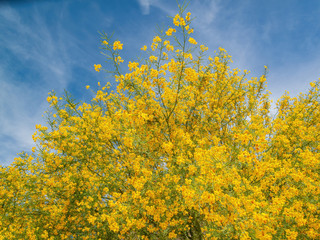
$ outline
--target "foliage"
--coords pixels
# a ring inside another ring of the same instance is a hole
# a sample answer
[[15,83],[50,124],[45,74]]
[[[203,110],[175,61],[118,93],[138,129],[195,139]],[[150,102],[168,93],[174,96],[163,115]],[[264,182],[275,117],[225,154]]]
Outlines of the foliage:
[[[320,221],[320,178],[320,166],[319,81],[311,83],[309,92],[292,99],[287,93],[277,103],[277,113],[271,117],[269,93],[266,89],[266,72],[259,78],[246,79],[247,70],[230,69],[231,58],[221,47],[215,57],[205,58],[207,47],[198,44],[192,36],[190,13],[184,14],[185,6],[181,6],[179,13],[173,19],[174,26],[154,37],[149,53],[146,46],[141,49],[149,54],[145,61],[129,62],[127,74],[121,74],[121,67],[124,63],[120,55],[123,45],[104,34],[101,41],[104,51],[114,67],[114,77],[118,83],[115,91],[111,91],[109,83],[98,90],[90,103],[77,103],[68,94],[58,99],[52,91],[47,100],[52,105],[47,127],[38,125],[34,138],[38,146],[31,155],[23,154],[8,167],[0,167],[0,239],[320,239]],[[104,69],[98,63],[94,68],[99,71]]]

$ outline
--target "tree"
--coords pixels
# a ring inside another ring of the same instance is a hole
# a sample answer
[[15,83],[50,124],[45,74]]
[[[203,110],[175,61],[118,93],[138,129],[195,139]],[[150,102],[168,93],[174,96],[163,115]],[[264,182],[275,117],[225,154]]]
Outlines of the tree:
[[[8,167],[2,167],[0,171],[0,239],[264,239],[315,239],[320,237],[320,199],[319,81],[312,82],[309,92],[292,98],[286,93],[277,103],[277,114],[271,116],[269,94],[266,88],[266,72],[259,78],[246,79],[248,72],[230,68],[231,58],[222,47],[213,58],[205,58],[207,47],[198,45],[192,34],[190,13],[185,14],[185,4],[173,19],[174,26],[154,37],[148,57],[144,61],[128,63],[129,72],[123,75],[119,66],[123,64],[120,52],[123,46],[120,41],[114,41],[104,33],[101,42],[107,57],[114,66],[113,74],[117,82],[116,90],[111,92],[109,83],[99,89],[90,103],[78,103],[68,94],[59,99],[52,91],[47,99],[51,106],[47,127],[38,125],[34,138],[38,146],[31,155],[23,154]],[[102,65],[94,65],[98,72],[102,69]]]

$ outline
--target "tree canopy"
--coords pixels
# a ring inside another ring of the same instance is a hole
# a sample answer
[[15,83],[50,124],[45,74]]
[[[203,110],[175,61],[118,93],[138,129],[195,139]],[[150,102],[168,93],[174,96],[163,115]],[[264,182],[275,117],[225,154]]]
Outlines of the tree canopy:
[[105,68],[99,64],[94,66],[97,72],[112,74],[117,84],[100,85],[91,103],[78,102],[68,94],[60,98],[52,91],[47,99],[50,104],[47,126],[36,125],[37,131],[33,137],[37,145],[32,154],[21,154],[9,167],[0,167],[0,239],[243,239],[320,239],[320,120],[319,81],[312,82],[308,92],[295,97],[286,94],[277,101],[276,114],[271,114],[270,92],[266,90],[267,67],[261,77],[246,78],[249,71],[230,68],[231,57],[221,47],[213,57],[208,56],[206,46],[198,44],[193,35],[191,13],[186,13],[184,4],[173,18],[173,25],[155,36],[151,45],[141,47],[146,57],[139,61],[129,61],[127,70],[122,73],[124,62],[120,55],[123,45],[119,40],[114,40],[108,35],[102,34],[101,44],[109,64]]

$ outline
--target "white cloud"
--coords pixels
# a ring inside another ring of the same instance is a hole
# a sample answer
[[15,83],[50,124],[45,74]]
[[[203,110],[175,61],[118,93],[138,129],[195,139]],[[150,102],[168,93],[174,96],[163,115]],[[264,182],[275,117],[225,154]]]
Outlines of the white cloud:
[[176,1],[168,0],[137,0],[139,4],[142,11],[142,13],[146,15],[150,13],[150,8],[153,7],[154,7],[161,10],[162,11],[171,16],[174,16],[178,11],[178,7],[176,3]]
[[[35,130],[35,125],[41,123],[45,124],[42,114],[48,107],[46,101],[47,93],[54,89],[57,95],[61,95],[64,89],[69,89],[71,84],[82,85],[74,75],[74,68],[85,73],[90,72],[90,66],[93,62],[91,48],[84,44],[93,42],[97,45],[99,35],[92,36],[87,28],[81,29],[81,33],[85,38],[79,38],[73,24],[69,25],[65,20],[74,19],[69,15],[70,1],[59,4],[53,4],[49,3],[44,5],[32,4],[28,5],[28,12],[23,8],[13,8],[7,5],[0,8],[0,28],[2,32],[0,36],[0,52],[6,53],[0,56],[0,122],[1,126],[0,133],[0,164],[11,163],[15,154],[24,150],[29,151],[33,145],[32,135]],[[101,24],[105,27],[109,27],[113,20],[102,11],[96,3],[90,4],[89,12],[94,12],[97,19],[102,19]],[[50,11],[51,17],[55,18],[54,25],[47,22],[45,11]],[[98,44],[97,52],[94,56],[99,55]],[[90,79],[82,79],[85,81]]]
[[196,20],[198,27],[204,29],[209,26],[211,26],[220,10],[220,0],[213,1],[209,0],[199,1],[201,0],[197,0],[195,1],[191,1],[189,6],[188,7],[188,8],[191,12],[192,16],[194,16],[197,18]]
[[0,17],[4,18],[4,20],[5,20],[12,23],[16,24],[20,23],[20,15],[13,9],[7,5],[3,6],[2,5],[0,12]]
[[291,64],[282,66],[270,71],[269,77],[270,81],[268,85],[270,86],[274,101],[275,101],[279,98],[284,94],[285,90],[288,90],[291,97],[297,96],[300,93],[306,93],[310,87],[309,83],[318,80],[320,77],[320,58],[316,58],[309,61],[301,62],[296,62],[295,64]]
[[[29,151],[34,144],[32,139],[32,135],[35,130],[35,124],[44,122],[42,115],[48,106],[45,101],[47,94],[52,88],[59,92],[66,88],[71,78],[70,61],[65,51],[65,44],[58,38],[53,36],[36,8],[31,12],[33,24],[26,24],[18,12],[9,6],[5,6],[0,9],[0,26],[4,34],[0,39],[0,44],[3,46],[1,50],[9,54],[0,58],[1,63],[0,68],[0,122],[1,126],[0,135],[0,164],[5,164],[12,161],[15,154],[24,150]],[[26,72],[24,69],[24,63],[29,68]],[[13,63],[15,59],[19,59],[17,63]],[[21,74],[30,74],[28,77]]]
[[31,136],[35,131],[35,124],[44,122],[41,116],[46,109],[46,104],[39,104],[39,98],[45,98],[45,94],[41,94],[41,88],[30,88],[26,86],[26,83],[19,83],[12,78],[13,74],[8,73],[1,69],[0,70],[1,87],[0,90],[0,126],[1,124],[0,133],[0,165],[3,164],[5,165],[11,163],[18,152],[25,151],[30,151],[31,147],[35,146]]
[[[3,9],[0,9],[0,15],[3,19],[1,26],[1,28],[7,30],[7,34],[0,40],[3,45],[12,54],[23,62],[23,61],[27,61],[29,65],[34,67],[36,71],[41,74],[41,78],[48,84],[54,79],[54,81],[60,83],[54,85],[59,86],[61,90],[66,87],[68,79],[68,60],[63,50],[63,44],[55,39],[42,18],[36,9],[32,10],[34,23],[30,25],[25,24],[21,18],[18,12],[8,6]],[[11,27],[6,27],[7,24]]]
[[140,3],[140,7],[142,11],[142,12],[144,15],[148,15],[150,12],[150,4],[151,6],[150,0],[138,0],[139,5]]

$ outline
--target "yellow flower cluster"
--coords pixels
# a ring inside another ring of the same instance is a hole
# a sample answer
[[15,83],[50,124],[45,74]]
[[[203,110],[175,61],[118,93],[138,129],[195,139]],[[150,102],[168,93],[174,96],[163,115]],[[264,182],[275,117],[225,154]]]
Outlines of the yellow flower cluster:
[[115,62],[118,64],[122,63],[124,60],[120,57],[122,56],[119,56],[115,57]]
[[[48,115],[48,126],[36,125],[37,132],[33,136],[36,146],[30,155],[22,152],[9,167],[0,167],[0,239],[168,239],[316,239],[320,239],[320,122],[320,80],[312,82],[307,93],[292,98],[287,93],[277,101],[277,114],[271,114],[269,93],[266,89],[266,76],[247,79],[248,72],[230,68],[231,57],[221,47],[214,57],[202,58],[207,47],[200,45],[183,30],[179,39],[192,44],[178,45],[175,52],[170,42],[176,40],[169,33],[154,37],[154,50],[145,62],[129,61],[127,73],[121,73],[118,64],[124,60],[112,50],[122,50],[122,43],[114,41],[113,48],[106,46],[115,70],[116,86],[111,87],[110,83],[98,89],[95,96],[89,103],[75,102],[68,94],[59,99],[52,91],[47,99],[51,106]],[[183,26],[182,9],[173,21],[176,26]],[[189,12],[185,19],[186,24],[191,24]],[[99,71],[102,65],[98,64],[94,68]],[[193,54],[192,48],[199,53]]]
[[152,62],[156,62],[158,59],[158,57],[151,55],[149,58],[150,61]]
[[123,44],[119,41],[115,41],[113,44],[113,50],[122,50],[123,48]]
[[141,50],[146,51],[147,50],[147,46],[145,44],[141,49]]
[[189,11],[186,16],[186,21],[190,22],[189,21],[191,20],[190,15],[191,17],[191,13]]
[[95,71],[99,72],[101,67],[102,67],[101,64],[94,64]]
[[207,51],[208,49],[209,48],[203,45],[200,45],[200,50],[203,52]]
[[151,48],[153,52],[154,51],[158,48],[158,43],[154,42],[151,44]]
[[[190,19],[191,14],[192,13],[188,12],[185,19],[179,14],[175,14],[177,15],[173,18],[173,23],[175,26],[179,26],[183,29],[187,31],[188,34],[194,33],[192,32],[195,30],[191,29],[190,30],[191,17]],[[173,35],[172,34],[172,32],[175,32],[175,29],[171,28],[170,27],[166,33],[169,36]]]
[[161,42],[162,41],[160,37],[158,36],[157,36],[153,38],[153,42],[156,43],[157,42]]
[[173,32],[176,32],[176,29],[172,28],[169,28],[166,32],[167,37],[168,36],[171,36]]
[[195,39],[191,37],[190,37],[188,41],[192,44],[196,45],[197,43]]
[[181,19],[179,14],[175,14],[177,15],[173,18],[173,22],[175,26],[179,26],[180,24],[180,19]]

